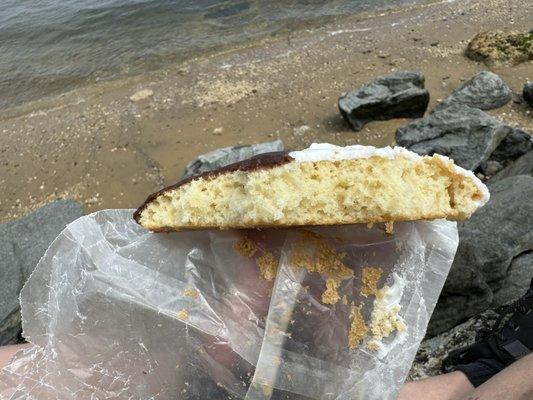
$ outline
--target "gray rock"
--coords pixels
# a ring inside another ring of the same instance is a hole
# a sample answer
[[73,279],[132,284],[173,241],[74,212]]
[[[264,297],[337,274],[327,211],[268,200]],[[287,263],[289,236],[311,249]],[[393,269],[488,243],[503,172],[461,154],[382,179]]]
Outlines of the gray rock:
[[480,172],[487,176],[493,176],[516,159],[533,150],[533,139],[531,135],[524,131],[517,129],[513,129],[500,143],[493,152],[486,162],[481,163],[480,168]]
[[[5,315],[0,323],[0,346],[19,343],[21,341],[20,336],[22,332],[20,307],[18,307],[10,313]],[[14,299],[18,299],[17,294]]]
[[469,345],[475,342],[476,334],[483,329],[490,329],[497,321],[499,315],[494,309],[490,309],[469,319],[465,322],[439,335],[423,341],[420,346],[408,376],[408,380],[416,380],[425,378],[429,376],[439,375],[441,371],[442,360],[453,350]]
[[533,176],[518,175],[488,184],[492,199],[468,220],[459,225],[459,246],[446,283],[428,328],[429,335],[435,335],[488,308],[493,301],[495,292],[500,290],[514,258],[523,253],[533,250],[533,201]]
[[481,164],[479,168],[480,171],[484,176],[487,179],[495,175],[504,168],[504,166],[501,162],[492,160],[489,158],[488,160],[482,163]]
[[524,99],[529,106],[533,107],[533,82],[527,82],[524,86],[522,93]]
[[471,279],[472,287],[467,289],[469,292],[461,293],[441,293],[436,307],[432,315],[427,328],[427,335],[430,337],[437,335],[455,326],[469,317],[486,309],[492,304],[493,298],[493,293],[488,285],[476,276],[471,271],[467,271],[464,278],[466,280]]
[[15,343],[21,331],[18,297],[21,288],[50,244],[68,223],[83,215],[83,210],[81,205],[74,201],[66,200],[50,202],[38,210],[20,219],[6,223],[0,225],[0,237],[2,241],[0,245],[0,345]]
[[514,130],[481,110],[463,105],[451,103],[433,110],[427,117],[413,121],[399,128],[396,133],[396,143],[421,155],[431,155],[435,153],[445,155],[451,158],[459,165],[467,169],[474,170],[483,162],[487,160],[503,139]]
[[510,164],[491,179],[491,183],[511,176],[522,175],[528,175],[533,176],[533,151],[530,151],[516,160]]
[[513,129],[500,143],[496,148],[489,158],[489,160],[497,161],[503,164],[507,164],[511,161],[515,160],[527,153],[533,150],[533,137],[528,133],[519,129]]
[[510,303],[524,294],[528,289],[532,278],[533,280],[533,252],[530,251],[520,255],[513,259],[506,276],[501,284],[501,288],[494,293],[493,306],[499,306]]
[[460,87],[452,92],[449,97],[445,99],[444,103],[448,104],[453,103],[462,104],[467,106],[484,110],[488,110],[501,107],[508,103],[512,97],[512,91],[502,79],[497,75],[488,71],[482,71],[474,76]]
[[399,72],[379,77],[358,89],[347,93],[340,97],[338,103],[339,109],[342,115],[352,126],[354,130],[358,131],[368,122],[376,120],[387,120],[395,118],[418,118],[424,114],[429,102],[429,93],[424,87],[424,76],[416,72]]
[[450,352],[456,349],[473,344],[476,340],[476,335],[483,330],[492,330],[502,313],[508,316],[503,306],[508,304],[523,296],[528,290],[533,273],[533,252],[529,252],[515,258],[510,268],[510,272],[503,284],[501,291],[496,293],[491,307],[485,311],[472,317],[466,321],[438,335],[422,341],[412,366],[408,379],[413,380],[419,379],[440,374],[442,362]]
[[222,148],[201,155],[195,160],[189,163],[186,168],[182,178],[187,178],[193,176],[225,166],[251,157],[255,155],[264,153],[284,150],[284,146],[282,141],[278,139],[274,141],[256,144]]
[[13,314],[17,314],[19,310],[19,305],[18,296],[23,284],[23,276],[20,261],[17,257],[13,244],[10,240],[10,237],[6,235],[2,232],[0,244],[0,253],[1,257],[0,264],[0,345],[10,343],[18,336],[20,329],[20,318],[13,318]]

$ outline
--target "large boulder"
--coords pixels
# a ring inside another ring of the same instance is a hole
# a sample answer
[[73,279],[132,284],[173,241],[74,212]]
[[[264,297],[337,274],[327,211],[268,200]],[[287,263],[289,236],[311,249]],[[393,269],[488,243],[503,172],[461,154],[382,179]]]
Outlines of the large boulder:
[[424,87],[425,78],[421,73],[409,72],[398,72],[388,75],[381,76],[356,90],[345,93],[339,98],[338,105],[341,114],[352,126],[354,130],[358,131],[368,122],[376,120],[387,120],[395,118],[417,118],[423,116],[429,102],[429,93]]
[[488,65],[511,64],[517,64],[524,61],[533,60],[533,33],[528,33],[513,31],[500,31],[481,32],[475,36],[468,45],[465,51],[466,56],[474,60],[483,62]]
[[488,110],[501,107],[508,103],[512,97],[512,91],[502,79],[497,75],[488,71],[481,71],[466,82],[460,87],[453,91],[451,94],[442,104],[456,103],[483,110]]
[[490,307],[494,300],[494,293],[501,289],[507,276],[512,270],[511,265],[514,259],[523,253],[533,250],[533,201],[533,176],[517,175],[488,184],[491,195],[489,202],[463,223],[459,224],[459,246],[447,280],[428,329],[429,335],[435,335]]
[[260,154],[264,153],[284,150],[284,146],[282,141],[278,139],[274,141],[256,144],[236,146],[217,149],[199,156],[187,165],[182,178],[187,178],[193,176],[225,166],[251,157]]
[[481,110],[486,110],[503,106],[512,99],[512,91],[498,75],[487,71],[481,71],[455,90],[426,117],[411,122],[399,128],[396,133],[396,143],[422,155],[442,154],[451,157],[458,165],[471,170],[478,170],[487,178],[496,174],[511,162],[533,149],[533,141],[528,133],[505,124]]
[[49,203],[38,210],[20,219],[6,223],[0,225],[0,236],[2,240],[0,244],[0,345],[16,343],[21,332],[19,303],[18,298],[21,288],[51,243],[67,224],[83,215],[83,210],[81,205],[75,201],[62,200]]
[[504,124],[495,118],[478,109],[455,103],[450,103],[437,108],[424,118],[413,121],[399,128],[396,132],[396,143],[422,155],[431,155],[435,153],[445,155],[451,158],[459,165],[467,169],[474,170],[483,162],[487,160],[503,139],[516,129]]

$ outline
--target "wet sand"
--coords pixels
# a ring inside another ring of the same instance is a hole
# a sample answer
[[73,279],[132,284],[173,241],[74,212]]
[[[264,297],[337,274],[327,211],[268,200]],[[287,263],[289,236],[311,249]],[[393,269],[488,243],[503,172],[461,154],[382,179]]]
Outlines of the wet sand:
[[[395,130],[406,120],[397,120],[369,123],[361,132],[353,132],[340,116],[336,101],[342,92],[358,87],[378,75],[400,70],[418,70],[425,74],[431,100],[429,109],[472,75],[489,67],[463,57],[463,50],[470,39],[480,31],[492,29],[530,30],[533,17],[533,8],[527,0],[473,0],[414,6],[376,16],[355,16],[339,18],[322,27],[284,34],[233,50],[188,62],[151,75],[98,84],[68,93],[59,97],[0,111],[0,160],[2,164],[0,210],[0,222],[26,214],[52,199],[71,198],[83,203],[87,212],[105,208],[131,208],[139,206],[149,193],[179,180],[186,164],[198,155],[219,147],[281,139],[289,149],[303,148],[316,141],[340,144],[370,144],[380,146],[393,144]],[[516,96],[506,107],[489,112],[510,124],[533,133],[533,114]],[[520,92],[525,81],[533,78],[533,62],[528,62],[515,66],[494,67],[490,69],[500,75],[516,93]],[[132,103],[130,96],[142,89],[152,89],[154,96]],[[310,129],[297,129],[305,125]]]

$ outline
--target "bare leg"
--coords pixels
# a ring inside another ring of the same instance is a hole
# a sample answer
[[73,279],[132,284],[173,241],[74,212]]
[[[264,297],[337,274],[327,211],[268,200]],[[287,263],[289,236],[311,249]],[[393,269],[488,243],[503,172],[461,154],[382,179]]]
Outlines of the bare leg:
[[406,382],[400,393],[398,400],[462,400],[472,392],[474,388],[465,375],[462,372],[456,371],[451,373],[424,379],[417,381]]
[[31,347],[31,344],[27,343],[29,344],[14,345],[4,346],[0,346],[0,370],[4,368],[10,361],[14,354],[18,351],[24,348]]
[[510,400],[529,400],[533,399],[533,353],[517,361],[497,374],[473,391],[473,392],[464,398],[467,400],[499,400],[503,399]]

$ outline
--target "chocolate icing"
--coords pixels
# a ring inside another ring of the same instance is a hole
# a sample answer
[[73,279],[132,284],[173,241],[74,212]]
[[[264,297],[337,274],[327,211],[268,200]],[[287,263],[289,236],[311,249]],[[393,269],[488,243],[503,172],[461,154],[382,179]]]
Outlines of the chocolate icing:
[[206,179],[213,179],[220,175],[237,171],[251,171],[270,168],[288,163],[295,160],[285,151],[279,151],[260,154],[245,160],[241,161],[210,171],[191,177],[184,179],[173,185],[164,188],[150,195],[142,205],[137,209],[133,215],[133,217],[137,223],[140,223],[140,217],[142,212],[150,202],[166,192],[173,190],[190,182],[201,178]]

